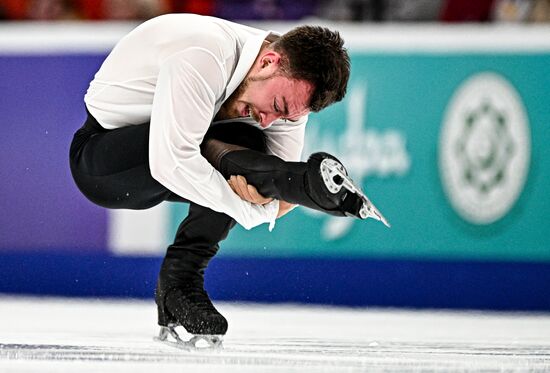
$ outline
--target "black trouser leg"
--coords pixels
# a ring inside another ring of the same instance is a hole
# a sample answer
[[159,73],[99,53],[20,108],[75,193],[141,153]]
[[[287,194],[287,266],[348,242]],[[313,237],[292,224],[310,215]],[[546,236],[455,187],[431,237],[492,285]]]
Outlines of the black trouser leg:
[[109,208],[146,209],[154,206],[165,200],[180,201],[186,201],[170,191],[159,183],[151,176],[148,159],[149,123],[125,127],[113,130],[103,129],[90,114],[83,127],[76,132],[70,147],[70,165],[72,174],[76,184],[84,195],[95,204]]
[[[167,252],[160,269],[155,296],[158,309],[158,324],[164,326],[173,323],[181,323],[190,333],[209,334],[224,334],[227,329],[227,321],[214,310],[204,290],[204,272],[211,258],[215,256],[219,248],[219,242],[226,238],[231,228],[235,225],[235,221],[227,215],[216,212],[191,202],[188,215],[179,226],[174,243],[168,247]],[[201,316],[201,309],[193,310],[191,305],[182,303],[189,292],[194,292],[195,298],[207,312]],[[210,324],[201,329],[201,321]],[[205,328],[214,332],[204,332]]]

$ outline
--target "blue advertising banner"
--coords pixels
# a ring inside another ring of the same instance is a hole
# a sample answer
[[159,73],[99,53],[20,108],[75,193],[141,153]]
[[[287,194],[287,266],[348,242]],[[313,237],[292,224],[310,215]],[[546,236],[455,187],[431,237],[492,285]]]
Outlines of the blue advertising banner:
[[75,250],[107,250],[107,212],[89,203],[80,193],[72,181],[68,163],[69,146],[74,133],[83,123],[86,115],[82,98],[89,82],[106,55],[78,55],[72,54],[52,55],[2,54],[0,50],[0,111],[2,120],[0,142],[0,230],[0,250],[22,249],[45,250],[49,248]]

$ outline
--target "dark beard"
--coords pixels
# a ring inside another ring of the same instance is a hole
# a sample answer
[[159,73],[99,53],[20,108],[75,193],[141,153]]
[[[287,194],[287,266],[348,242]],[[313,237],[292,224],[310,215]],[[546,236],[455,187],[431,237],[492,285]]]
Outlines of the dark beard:
[[219,121],[217,120],[232,119],[238,117],[240,117],[240,115],[235,116],[230,113],[230,108],[235,107],[235,102],[241,97],[248,85],[249,78],[245,78],[238,86],[228,99],[223,103],[218,112],[215,116],[214,120]]

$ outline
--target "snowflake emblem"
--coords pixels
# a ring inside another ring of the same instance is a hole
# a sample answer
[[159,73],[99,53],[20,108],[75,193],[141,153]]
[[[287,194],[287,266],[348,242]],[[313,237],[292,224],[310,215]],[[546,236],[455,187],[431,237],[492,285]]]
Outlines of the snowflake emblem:
[[480,197],[491,192],[493,188],[505,181],[507,166],[514,153],[514,143],[509,130],[509,120],[504,112],[498,110],[486,99],[480,106],[466,113],[463,123],[462,136],[458,137],[455,151],[461,167],[462,178],[465,183],[475,189]]

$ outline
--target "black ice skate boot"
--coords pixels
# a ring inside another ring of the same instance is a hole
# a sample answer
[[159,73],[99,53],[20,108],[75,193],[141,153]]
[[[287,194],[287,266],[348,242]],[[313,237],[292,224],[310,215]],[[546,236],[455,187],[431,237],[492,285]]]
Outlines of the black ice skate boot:
[[[208,295],[201,284],[187,285],[165,289],[163,281],[159,279],[156,292],[156,299],[158,310],[160,330],[158,340],[167,342],[168,336],[172,336],[177,347],[188,349],[198,348],[198,342],[202,340],[206,342],[208,347],[220,347],[222,342],[222,337],[226,333],[228,326],[227,320],[215,308],[210,300]],[[179,325],[183,326],[187,332],[194,335],[189,341],[182,340],[175,329]]]
[[249,184],[254,185],[262,196],[279,199],[337,216],[352,216],[362,219],[373,218],[380,221],[389,226],[387,221],[350,177],[342,163],[336,158],[330,154],[321,152],[312,154],[306,162],[286,162],[275,156],[265,154],[252,150],[244,149],[212,139],[206,146],[202,153],[227,179],[232,175],[243,175]]
[[[158,322],[161,327],[161,331],[158,339],[165,342],[170,335],[174,338],[176,347],[192,349],[197,348],[200,341],[205,341],[209,347],[221,347],[222,336],[227,332],[228,326],[227,319],[216,310],[204,288],[204,272],[210,260],[216,253],[219,247],[218,242],[224,239],[235,223],[230,217],[195,204],[191,204],[187,218],[182,222],[178,230],[174,244],[169,246],[160,271],[155,296],[158,309]],[[180,339],[174,328],[180,325],[189,333],[196,335],[187,342]]]

